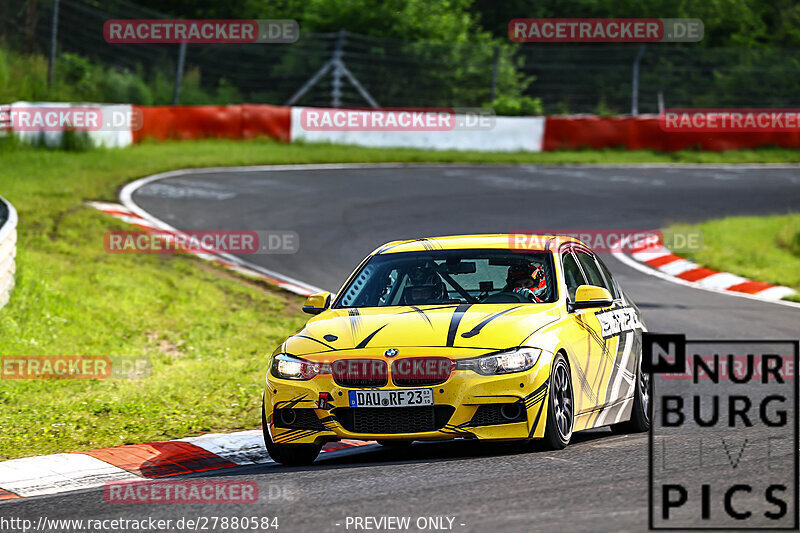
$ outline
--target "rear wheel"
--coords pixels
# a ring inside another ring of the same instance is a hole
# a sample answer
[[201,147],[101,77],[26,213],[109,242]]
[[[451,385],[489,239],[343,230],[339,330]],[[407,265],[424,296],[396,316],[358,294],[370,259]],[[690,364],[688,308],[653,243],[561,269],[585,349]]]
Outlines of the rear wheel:
[[613,431],[623,433],[635,433],[648,431],[650,427],[650,375],[641,371],[641,355],[637,372],[636,385],[634,396],[634,400],[630,420],[625,422],[619,423],[612,426]]
[[574,422],[574,397],[569,368],[564,355],[558,352],[554,359],[551,372],[546,425],[543,441],[545,446],[549,449],[557,450],[566,447],[572,437]]
[[266,448],[271,458],[278,463],[289,466],[302,466],[311,464],[317,457],[321,450],[321,444],[277,444],[273,442],[269,434],[265,411],[265,406],[262,399],[262,430]]

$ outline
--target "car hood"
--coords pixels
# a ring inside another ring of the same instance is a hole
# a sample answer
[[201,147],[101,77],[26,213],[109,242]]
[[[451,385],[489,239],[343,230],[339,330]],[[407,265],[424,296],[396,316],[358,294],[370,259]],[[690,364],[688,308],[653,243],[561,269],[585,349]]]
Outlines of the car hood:
[[343,309],[328,310],[311,319],[304,328],[288,339],[281,349],[288,354],[299,355],[346,350],[374,348],[424,347],[445,347],[501,350],[518,346],[534,332],[559,318],[560,314],[557,304],[445,304],[407,307]]

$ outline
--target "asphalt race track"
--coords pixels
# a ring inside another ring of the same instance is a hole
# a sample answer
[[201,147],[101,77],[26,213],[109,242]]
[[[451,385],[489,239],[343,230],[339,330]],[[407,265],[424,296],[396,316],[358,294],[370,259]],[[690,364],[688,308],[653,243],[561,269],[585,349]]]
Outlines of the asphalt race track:
[[[387,240],[450,234],[509,232],[522,229],[658,228],[673,221],[697,221],[729,215],[784,213],[800,207],[800,167],[557,167],[535,166],[398,165],[390,167],[276,171],[223,171],[170,178],[146,185],[133,194],[134,201],[154,216],[182,230],[292,230],[300,235],[300,251],[292,255],[250,255],[247,259],[270,269],[335,292],[349,272],[369,252]],[[292,498],[246,506],[106,505],[101,489],[4,503],[2,513],[21,517],[178,518],[185,516],[278,516],[281,531],[346,531],[346,516],[394,516],[454,516],[453,531],[643,531],[647,529],[647,434],[627,436],[600,430],[576,435],[571,445],[561,452],[546,452],[522,445],[485,445],[468,442],[419,444],[402,451],[373,446],[332,457],[322,457],[309,469],[273,466],[243,467],[210,475],[257,480],[264,495],[271,486],[292,488]],[[693,289],[645,275],[606,255],[603,259],[632,298],[640,305],[650,331],[684,333],[690,338],[797,339],[800,309]],[[705,479],[715,474],[712,469],[703,472]]]

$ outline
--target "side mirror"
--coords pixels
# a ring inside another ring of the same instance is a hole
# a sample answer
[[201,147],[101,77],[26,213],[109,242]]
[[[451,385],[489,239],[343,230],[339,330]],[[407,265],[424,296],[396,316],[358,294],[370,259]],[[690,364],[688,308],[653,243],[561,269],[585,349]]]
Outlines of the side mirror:
[[568,308],[569,312],[580,309],[595,308],[599,308],[611,306],[613,302],[613,297],[607,289],[601,287],[590,285],[582,285],[577,288],[575,302],[568,302]]
[[321,313],[329,307],[331,300],[331,292],[320,292],[308,296],[302,308],[303,312],[315,315]]

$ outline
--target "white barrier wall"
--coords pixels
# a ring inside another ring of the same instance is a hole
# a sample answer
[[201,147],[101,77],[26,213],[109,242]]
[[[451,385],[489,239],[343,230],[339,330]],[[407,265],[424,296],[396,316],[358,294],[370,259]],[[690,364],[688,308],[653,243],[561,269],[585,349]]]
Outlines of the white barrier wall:
[[14,208],[11,204],[0,197],[0,204],[3,204],[8,210],[8,215],[5,221],[0,223],[0,309],[8,302],[14,283],[17,231],[17,214]]
[[[91,108],[98,109],[102,116],[102,122],[99,130],[87,131],[88,136],[95,147],[102,147],[113,148],[130,146],[133,142],[130,120],[133,112],[133,106],[126,104],[65,103],[61,102],[15,102],[9,106],[12,112],[27,108]],[[60,146],[63,131],[28,130],[24,131],[15,130],[14,134],[23,142],[29,144],[41,144],[53,148]]]
[[[470,150],[496,152],[512,152],[516,151],[537,152],[542,151],[545,117],[491,117],[491,124],[487,126],[457,126],[452,129],[437,131],[414,125],[402,130],[384,131],[371,127],[359,129],[360,125],[345,125],[346,120],[333,125],[315,127],[313,123],[322,124],[319,120],[309,121],[309,113],[317,112],[321,113],[343,112],[349,115],[360,115],[367,124],[374,124],[370,119],[372,115],[400,115],[402,111],[370,111],[336,110],[316,108],[292,107],[290,142],[299,141],[329,143],[375,147],[401,147],[442,150]],[[477,120],[474,116],[455,115],[455,124],[461,124]]]
[[[291,142],[312,142],[373,147],[401,147],[441,150],[468,150],[492,152],[542,152],[545,128],[545,117],[510,117],[489,115],[490,111],[480,109],[466,110],[431,109],[427,110],[401,109],[368,110],[292,107],[289,136]],[[100,127],[86,132],[94,145],[112,148],[130,146],[134,140],[132,128],[141,127],[142,110],[132,105],[50,102],[17,102],[8,107],[19,116],[24,108],[51,108],[58,109],[91,108],[100,112],[102,119]],[[54,148],[61,146],[64,131],[11,125],[15,134],[22,142]],[[308,120],[312,116],[336,117],[335,124]],[[352,118],[360,119],[364,123],[352,125]],[[341,118],[345,116],[345,125],[341,125]],[[448,123],[443,125],[436,120]]]

